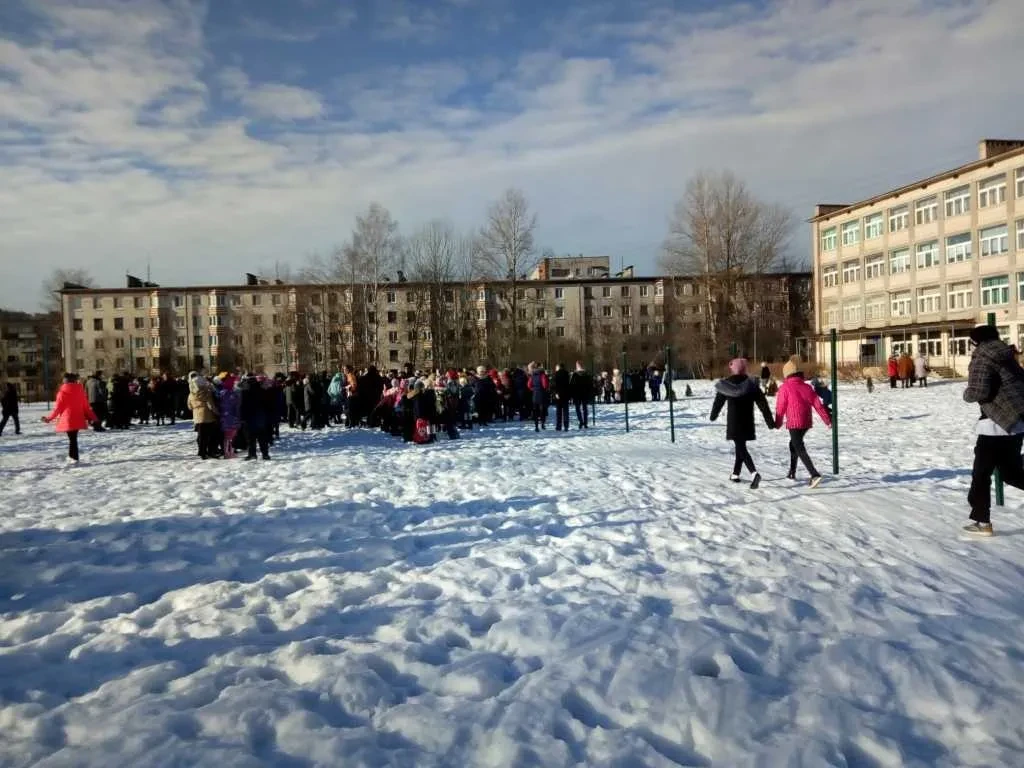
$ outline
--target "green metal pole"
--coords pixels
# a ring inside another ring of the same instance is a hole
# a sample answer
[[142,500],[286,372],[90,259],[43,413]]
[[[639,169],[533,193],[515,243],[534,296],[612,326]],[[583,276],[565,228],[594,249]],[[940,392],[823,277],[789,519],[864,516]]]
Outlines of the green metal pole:
[[[1000,471],[997,468],[994,473],[995,493],[995,502],[997,506],[1004,506],[1004,484],[1002,480]],[[990,326],[996,326],[996,313],[988,313],[987,318],[987,324]]]
[[668,390],[670,425],[670,432],[671,442],[675,444],[676,438],[674,420],[674,396],[671,379],[672,373],[672,360],[670,347],[665,347],[665,353],[666,367],[665,376],[668,377]]
[[591,399],[591,424],[596,426],[596,407],[597,397],[594,392],[594,385],[597,380],[596,361],[592,355],[591,362],[591,373],[592,377],[590,397]]
[[43,357],[42,361],[43,371],[43,386],[46,393],[46,406],[48,410],[50,407],[50,386],[48,358],[48,336],[43,336]]
[[831,368],[832,404],[832,435],[833,475],[839,475],[839,457],[838,380],[837,339],[837,333],[835,327],[831,331],[830,345],[831,349]]
[[629,414],[627,390],[625,385],[627,373],[627,359],[626,352],[623,352],[621,358],[621,372],[623,383],[622,396],[625,409],[625,428],[628,434],[630,430],[629,423]]

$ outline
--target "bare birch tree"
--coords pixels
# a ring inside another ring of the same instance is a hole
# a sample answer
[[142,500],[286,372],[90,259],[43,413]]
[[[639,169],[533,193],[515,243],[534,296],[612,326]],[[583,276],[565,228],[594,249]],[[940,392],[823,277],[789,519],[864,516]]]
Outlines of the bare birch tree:
[[480,233],[480,251],[481,265],[488,277],[507,281],[510,289],[506,294],[511,320],[510,345],[506,355],[512,359],[516,354],[520,342],[519,307],[519,286],[536,263],[534,236],[536,225],[536,215],[530,213],[528,202],[521,191],[509,188],[501,198],[489,207],[487,223]]
[[693,277],[699,289],[708,351],[715,357],[722,352],[729,335],[735,333],[759,299],[748,287],[756,284],[759,276],[777,269],[784,255],[791,228],[791,216],[782,207],[759,201],[739,178],[727,171],[718,174],[701,173],[689,181],[683,198],[677,203],[660,265],[671,275]]
[[352,236],[352,254],[365,291],[365,299],[360,302],[365,342],[370,362],[377,362],[379,354],[379,292],[381,285],[391,281],[398,270],[404,269],[403,245],[398,230],[398,224],[387,209],[377,203],[372,203],[365,214],[357,217]]

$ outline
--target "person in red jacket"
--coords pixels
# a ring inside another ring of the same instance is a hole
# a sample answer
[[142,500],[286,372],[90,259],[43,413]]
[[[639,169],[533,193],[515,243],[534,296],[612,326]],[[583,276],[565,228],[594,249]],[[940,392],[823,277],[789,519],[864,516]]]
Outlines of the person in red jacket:
[[58,391],[54,408],[50,414],[41,419],[48,424],[56,420],[56,431],[68,434],[68,462],[77,464],[79,460],[78,433],[87,428],[89,424],[97,421],[97,417],[90,406],[85,389],[78,380],[77,374],[67,372],[63,378],[63,382]]
[[807,453],[803,438],[813,425],[812,409],[816,411],[826,426],[831,427],[830,415],[813,388],[806,383],[796,361],[792,359],[785,364],[783,371],[784,379],[776,397],[776,413],[775,420],[776,428],[781,428],[785,422],[790,434],[789,450],[790,454],[790,463],[788,479],[795,480],[798,457],[810,474],[809,486],[814,488],[820,483],[821,477]]
[[887,376],[888,376],[891,389],[896,389],[897,385],[897,380],[899,376],[899,368],[897,358],[893,355],[889,357],[887,365]]

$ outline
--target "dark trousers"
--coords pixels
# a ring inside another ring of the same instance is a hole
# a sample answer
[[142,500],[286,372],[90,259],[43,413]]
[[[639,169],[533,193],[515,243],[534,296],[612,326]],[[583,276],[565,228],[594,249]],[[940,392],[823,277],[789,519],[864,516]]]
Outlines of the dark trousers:
[[261,455],[265,459],[269,459],[269,431],[267,428],[249,425],[246,425],[245,428],[248,447],[248,458],[256,459],[257,444]]
[[568,399],[560,399],[555,403],[556,415],[556,430],[560,431],[569,429],[569,421],[570,407]]
[[789,445],[790,459],[789,475],[795,475],[797,462],[798,459],[802,462],[812,478],[820,475],[817,471],[806,450],[804,442],[804,437],[809,430],[805,429],[789,429],[790,439]]
[[207,458],[211,458],[217,455],[219,446],[218,433],[218,424],[214,422],[196,424],[198,456],[203,459]]
[[588,428],[589,411],[587,402],[578,399],[575,403],[575,408],[578,425],[579,428]]
[[89,403],[96,417],[96,421],[92,424],[95,431],[103,431],[103,424],[105,421],[109,427],[110,425],[108,410],[106,402],[102,402]]
[[891,376],[889,377],[890,387],[892,389],[896,389],[897,387],[897,377],[895,376]]
[[11,412],[9,413],[4,413],[0,422],[0,433],[1,435],[9,420],[13,420],[16,435],[21,433],[19,416],[17,412]]
[[920,388],[921,387],[927,388],[927,377],[919,377],[917,380],[919,384]]
[[78,431],[70,431],[66,433],[68,438],[68,457],[76,461],[80,460],[79,459]]
[[971,485],[968,494],[968,502],[971,508],[970,519],[982,523],[990,523],[991,489],[991,482],[993,471],[997,468],[1004,483],[1019,488],[1024,488],[1024,469],[1021,458],[1021,450],[1024,443],[1024,435],[1002,436],[978,435],[976,443]]
[[535,425],[535,429],[546,429],[546,422],[548,409],[546,405],[541,403],[534,403],[532,407],[532,414]]
[[756,468],[752,458],[747,448],[747,441],[743,440],[734,440],[735,453],[735,457],[733,470],[732,474],[738,476],[744,464],[751,474],[756,473]]

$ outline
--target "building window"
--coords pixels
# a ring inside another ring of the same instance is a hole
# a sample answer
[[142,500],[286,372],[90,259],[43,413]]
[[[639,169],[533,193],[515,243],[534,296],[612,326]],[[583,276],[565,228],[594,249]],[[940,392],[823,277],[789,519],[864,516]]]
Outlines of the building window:
[[555,319],[564,319],[564,307],[560,306],[554,307],[554,315]]
[[610,296],[610,290],[611,290],[609,286],[603,286],[602,289],[602,298],[609,298]]
[[584,314],[586,318],[590,318],[593,317],[593,307],[587,305],[584,309]]
[[201,349],[203,345],[202,344],[202,335],[194,335],[193,340],[193,345],[195,349]]
[[273,327],[274,326],[279,326],[280,324],[280,316],[277,314],[272,314],[271,318]]
[[215,294],[215,307],[225,307],[226,305],[227,297],[223,294]]
[[389,352],[389,362],[399,362],[399,350],[391,349]]
[[941,312],[941,290],[939,286],[932,286],[918,289],[917,295],[918,313],[923,314],[932,314]]
[[909,210],[907,205],[902,205],[889,209],[889,232],[893,233],[906,230],[908,226],[908,214]]
[[178,308],[182,307],[184,304],[184,297],[180,295],[176,295],[172,297],[172,301],[173,307]]
[[854,302],[848,302],[843,304],[843,324],[860,324],[863,320],[863,304],[859,301]]
[[76,369],[80,371],[85,369],[85,361],[82,359],[76,359]]
[[882,213],[876,213],[864,218],[864,233],[865,239],[874,239],[882,236],[884,228]]
[[951,217],[965,214],[970,211],[970,199],[971,197],[969,185],[965,185],[944,193],[946,217]]
[[649,305],[640,305],[639,311],[640,315],[644,317],[649,316],[650,312],[649,309]]
[[94,339],[94,350],[104,350],[104,339]]
[[407,311],[407,323],[416,323],[416,315],[415,311]]
[[275,334],[272,338],[273,345],[278,346],[283,343],[283,336],[279,334]]
[[969,309],[973,308],[973,297],[974,291],[973,284],[969,282],[961,282],[949,285],[947,291],[947,305],[949,311],[953,311]]
[[830,288],[838,286],[838,268],[835,266],[829,266],[822,269],[822,282],[823,288]]
[[93,331],[103,331],[103,318],[95,318],[93,321]]
[[137,349],[144,349],[146,345],[145,338],[143,337],[138,337],[134,339],[134,347]]
[[889,274],[897,274],[910,271],[910,248],[900,248],[889,253]]
[[882,278],[885,272],[885,260],[883,254],[875,254],[866,258],[865,263],[865,279],[868,280]]
[[663,297],[664,293],[664,288],[663,284],[659,282],[655,287],[655,297]]
[[388,291],[385,296],[387,304],[393,304],[397,303],[397,292],[393,291]]
[[159,349],[161,345],[160,342],[160,337],[151,337],[151,347],[155,349]]
[[885,319],[885,297],[872,297],[867,300],[865,306],[865,319],[868,321],[881,321]]
[[1009,303],[1009,276],[995,276],[981,279],[981,305],[984,307],[1005,305]]
[[838,306],[833,305],[825,307],[824,316],[825,328],[836,328],[839,324],[840,311]]
[[83,331],[83,320],[79,318],[75,318],[77,319],[73,319],[73,331]]
[[538,338],[545,338],[545,330],[544,326],[537,326],[535,329],[535,336]]
[[114,330],[124,330],[124,318],[117,317],[119,318],[114,318]]
[[536,320],[544,320],[546,317],[546,313],[544,308],[538,308],[536,311]]
[[1018,251],[1024,252],[1024,219],[1016,221],[1016,243]]
[[397,311],[387,311],[387,324],[397,324]]
[[642,298],[649,298],[649,286],[644,285],[639,287],[639,296]]
[[75,346],[76,350],[84,350],[84,340],[82,339],[76,339],[75,344]]
[[912,313],[912,297],[910,291],[904,291],[891,294],[891,304],[890,306],[892,318],[909,318]]
[[855,245],[860,242],[860,221],[843,223],[842,228],[842,242],[843,246],[850,246]]
[[625,304],[621,306],[621,313],[622,317],[631,317],[631,306]]
[[946,257],[948,263],[958,263],[967,261],[971,259],[972,251],[972,237],[970,233],[962,233],[962,234],[951,236],[946,239]]
[[262,296],[259,294],[251,294],[251,302],[252,306],[260,306],[261,304]]
[[1005,203],[1006,197],[1006,174],[998,175],[979,182],[978,187],[979,208],[985,208]]
[[123,299],[120,297],[114,297],[112,300],[114,310],[115,309],[119,309],[123,308]]
[[861,264],[859,260],[843,262],[842,276],[843,283],[846,284],[857,282],[860,280],[860,276]]
[[630,295],[630,290],[629,286],[622,286],[620,290],[620,294],[622,298],[628,298]]
[[622,324],[621,329],[622,335],[627,336],[632,335],[632,329],[630,324]]
[[555,328],[555,336],[559,338],[565,338],[565,329],[562,325]]
[[233,307],[238,307],[242,305],[242,298],[240,294],[230,294],[230,305]]
[[220,319],[216,316],[212,316],[208,318],[208,326],[212,328],[217,328],[220,324]]
[[938,244],[937,240],[916,245],[917,263],[917,269],[926,269],[938,266],[940,262]]
[[1007,225],[1004,224],[984,229],[979,232],[979,244],[981,256],[999,255],[1005,253],[1009,250],[1008,245],[1008,230]]
[[593,288],[590,286],[584,286],[584,299],[593,299]]
[[834,251],[836,248],[836,227],[828,227],[830,228],[821,231],[821,250],[826,251]]
[[486,321],[486,309],[480,308],[475,311],[475,316],[477,321]]
[[133,302],[134,308],[141,309],[146,307],[146,301],[145,297],[134,297]]
[[1019,198],[1024,197],[1024,167],[1016,169],[1015,174],[1016,197]]
[[264,342],[264,338],[262,334],[254,334],[253,341],[254,345],[258,346],[262,346]]
[[126,345],[124,338],[116,338],[115,341],[115,349],[124,349]]
[[178,348],[184,348],[186,345],[186,337],[180,335],[175,337],[175,346]]
[[612,317],[612,310],[611,306],[606,305],[601,307],[602,313],[602,317]]
[[276,293],[271,295],[271,302],[273,306],[280,306],[281,302],[281,295]]
[[931,223],[936,221],[938,217],[938,199],[935,195],[915,202],[915,221],[917,225],[921,225]]

